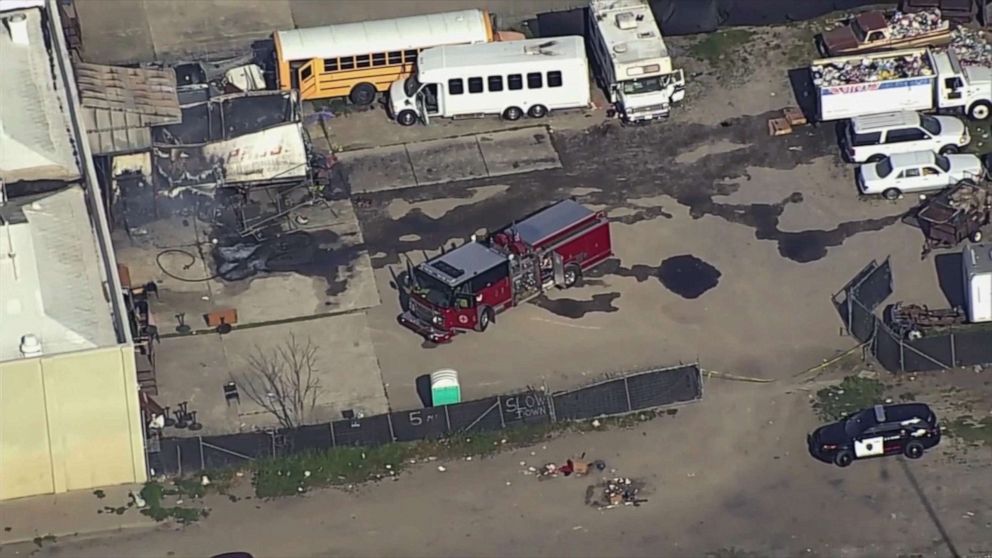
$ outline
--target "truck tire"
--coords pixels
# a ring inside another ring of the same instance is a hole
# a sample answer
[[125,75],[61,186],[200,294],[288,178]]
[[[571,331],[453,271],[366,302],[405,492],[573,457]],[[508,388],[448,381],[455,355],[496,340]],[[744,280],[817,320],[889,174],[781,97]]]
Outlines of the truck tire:
[[403,126],[411,126],[416,123],[418,119],[416,113],[412,110],[403,110],[398,114],[397,118],[397,122]]
[[542,118],[547,115],[548,111],[547,107],[541,104],[537,104],[532,106],[528,111],[528,117],[537,119]]
[[363,106],[372,104],[374,101],[377,93],[375,87],[369,83],[361,83],[353,87],[349,95],[349,99],[353,104]]
[[923,456],[924,452],[924,447],[920,442],[916,441],[911,441],[905,446],[904,450],[904,454],[907,458],[912,459],[917,459]]
[[570,288],[576,286],[581,280],[581,270],[578,265],[573,264],[565,267],[563,275],[563,283],[562,281],[563,288]]
[[959,152],[958,146],[952,145],[946,145],[941,148],[939,152],[942,155],[955,154]]
[[519,107],[511,106],[504,110],[502,117],[504,120],[511,121],[516,121],[520,119],[523,115],[523,111]]
[[895,188],[890,188],[885,190],[882,194],[885,199],[892,201],[897,200],[902,195],[901,191]]
[[985,101],[980,101],[973,104],[968,110],[969,117],[974,120],[987,120],[991,114],[992,116],[992,103]]
[[484,332],[494,320],[494,311],[490,308],[486,307],[481,310],[479,316],[476,327],[477,332]]
[[853,461],[853,456],[849,450],[844,449],[839,451],[834,457],[833,461],[836,466],[840,467],[846,467],[850,465]]

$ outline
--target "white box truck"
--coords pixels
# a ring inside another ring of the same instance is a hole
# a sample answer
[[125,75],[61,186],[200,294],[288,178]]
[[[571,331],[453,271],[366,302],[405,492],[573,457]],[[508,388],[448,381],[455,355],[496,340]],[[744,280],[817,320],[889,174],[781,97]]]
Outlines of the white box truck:
[[542,118],[551,110],[589,107],[591,102],[589,71],[583,38],[578,35],[544,39],[530,39],[469,45],[444,46],[426,49],[419,54],[416,74],[390,85],[388,106],[390,116],[405,127],[421,121],[427,125],[432,117],[476,117],[497,113],[510,122],[523,117]]
[[855,56],[830,58],[814,60],[811,67],[817,103],[817,120],[828,121],[902,110],[953,112],[963,112],[974,120],[986,120],[992,113],[992,68],[972,66],[963,67],[952,51],[936,51],[928,49],[910,49]]
[[590,4],[589,25],[590,49],[596,62],[596,77],[623,122],[646,122],[669,116],[672,104],[683,100],[685,93],[684,70],[674,69],[668,50],[647,0],[592,0]]
[[966,312],[968,321],[972,323],[992,322],[992,244],[975,244],[964,247],[963,256],[963,269]]

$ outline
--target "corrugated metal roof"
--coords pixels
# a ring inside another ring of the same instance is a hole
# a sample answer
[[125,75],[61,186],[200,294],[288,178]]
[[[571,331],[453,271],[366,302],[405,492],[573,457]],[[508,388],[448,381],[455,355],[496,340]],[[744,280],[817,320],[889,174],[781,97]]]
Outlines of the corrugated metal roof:
[[149,148],[151,144],[150,126],[175,124],[181,122],[182,116],[177,94],[175,73],[171,70],[141,69],[83,63],[75,65],[77,84],[80,93],[84,121],[88,131],[91,148],[95,154],[110,154],[130,152]]

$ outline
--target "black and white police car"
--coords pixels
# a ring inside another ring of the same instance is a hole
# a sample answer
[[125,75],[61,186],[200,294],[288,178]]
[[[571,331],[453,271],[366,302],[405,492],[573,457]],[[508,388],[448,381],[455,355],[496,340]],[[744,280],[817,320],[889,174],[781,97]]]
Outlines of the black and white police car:
[[922,456],[926,450],[935,447],[940,441],[941,433],[937,418],[929,407],[921,402],[908,404],[878,405],[852,414],[838,422],[820,427],[807,437],[810,454],[822,461],[844,467],[849,465],[856,459],[902,454],[911,459],[916,459]]

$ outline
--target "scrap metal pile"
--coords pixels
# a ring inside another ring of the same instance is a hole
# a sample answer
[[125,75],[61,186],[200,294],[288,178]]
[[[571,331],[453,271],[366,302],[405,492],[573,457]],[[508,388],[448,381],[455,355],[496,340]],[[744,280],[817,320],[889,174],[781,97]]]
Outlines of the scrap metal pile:
[[966,27],[960,26],[952,32],[952,41],[950,47],[963,65],[992,67],[992,39],[988,31],[977,30]]
[[896,39],[908,38],[935,31],[941,28],[943,22],[939,8],[920,10],[919,12],[909,13],[896,12],[889,21],[890,32],[892,37]]
[[917,221],[926,238],[923,254],[924,258],[933,248],[950,248],[970,237],[974,242],[981,241],[983,228],[989,223],[992,212],[992,192],[988,183],[977,184],[967,181],[928,199],[916,212]]
[[859,83],[877,82],[886,80],[927,76],[933,75],[933,70],[928,60],[920,54],[885,58],[878,57],[874,58],[866,57],[857,62],[853,61],[812,66],[813,81],[816,86],[825,87]]
[[937,327],[946,327],[965,323],[966,319],[964,312],[960,308],[944,309],[930,309],[925,305],[908,304],[904,306],[901,302],[893,305],[889,311],[889,324],[905,338],[911,340],[920,338],[924,336],[924,330]]

